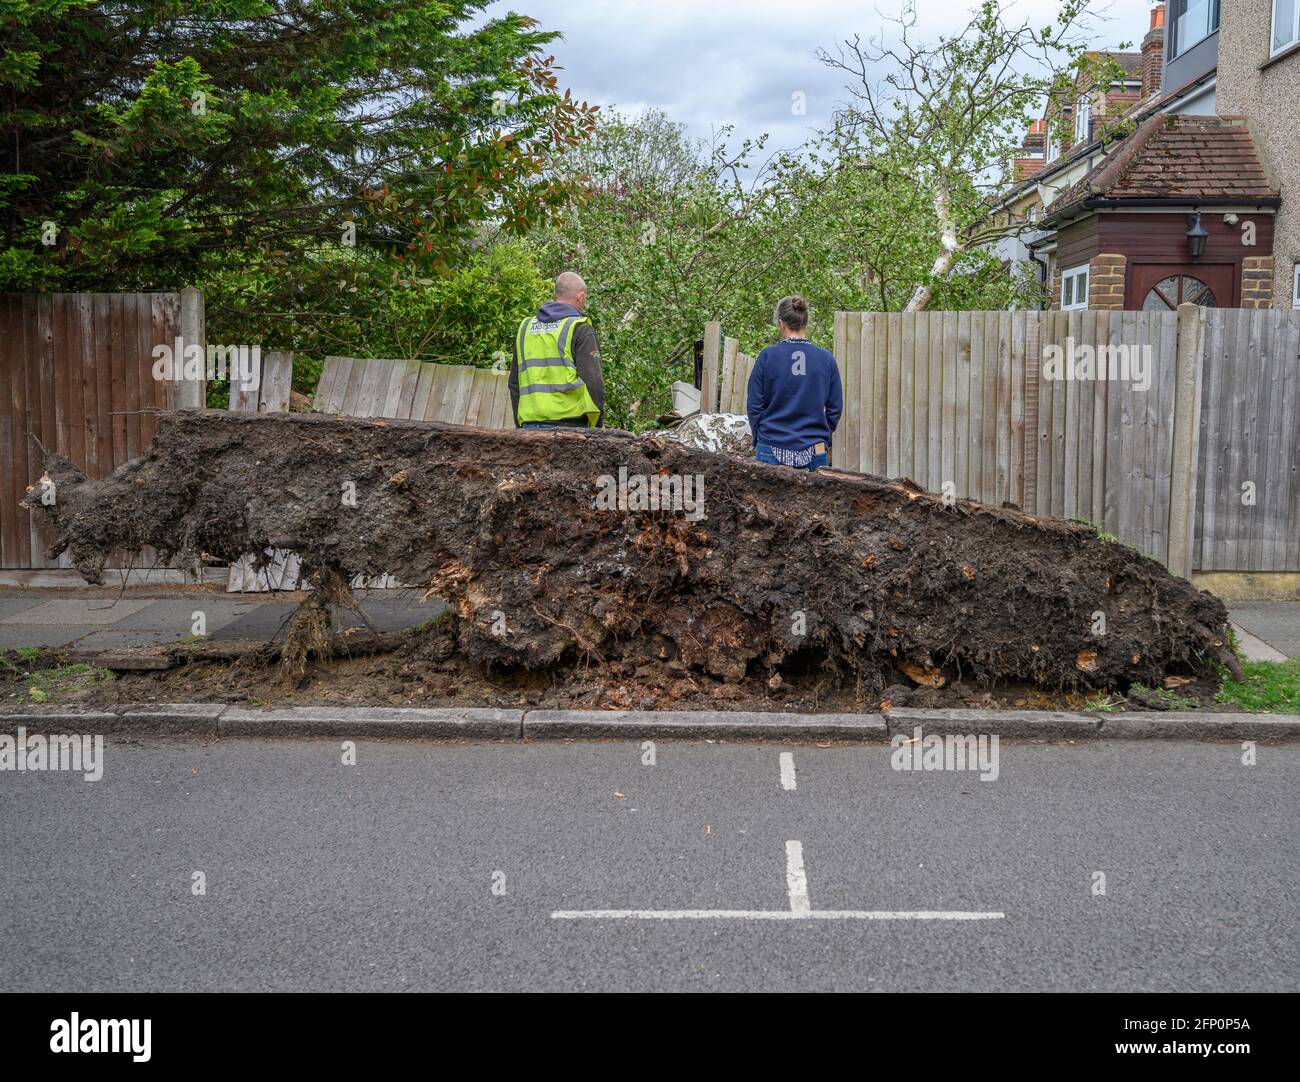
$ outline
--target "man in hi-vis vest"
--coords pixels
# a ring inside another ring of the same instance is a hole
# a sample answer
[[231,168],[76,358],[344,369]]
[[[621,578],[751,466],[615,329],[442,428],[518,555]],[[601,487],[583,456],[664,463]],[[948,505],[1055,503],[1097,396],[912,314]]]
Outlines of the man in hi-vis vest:
[[591,321],[584,316],[587,287],[578,274],[564,271],[556,280],[553,301],[543,304],[536,316],[524,320],[516,332],[514,360],[508,383],[517,427],[544,428],[559,426],[595,427],[601,425],[604,406],[604,384],[597,336]]

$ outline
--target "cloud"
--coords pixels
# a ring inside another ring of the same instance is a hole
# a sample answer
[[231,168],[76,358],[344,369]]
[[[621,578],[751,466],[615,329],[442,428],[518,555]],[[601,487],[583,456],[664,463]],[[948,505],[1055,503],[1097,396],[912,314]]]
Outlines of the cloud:
[[[617,106],[626,112],[655,107],[687,125],[691,135],[706,139],[723,125],[734,125],[739,139],[770,132],[769,149],[794,147],[829,121],[836,107],[846,101],[845,77],[817,61],[816,52],[859,34],[865,40],[879,34],[901,7],[901,0],[880,0],[879,13],[869,0],[542,0],[499,0],[488,8],[489,17],[514,10],[538,19],[543,29],[559,31],[564,36],[549,47],[564,69],[560,80],[578,96],[605,107]],[[957,30],[965,23],[970,4],[957,0],[917,0],[917,38],[925,41]],[[1138,42],[1147,29],[1149,6],[1126,0],[1106,13],[1113,17],[1103,25],[1102,35],[1107,42]],[[1008,16],[1049,23],[1057,7],[1055,0],[1018,0],[1007,5]],[[797,91],[805,96],[806,111],[800,116],[792,109]]]

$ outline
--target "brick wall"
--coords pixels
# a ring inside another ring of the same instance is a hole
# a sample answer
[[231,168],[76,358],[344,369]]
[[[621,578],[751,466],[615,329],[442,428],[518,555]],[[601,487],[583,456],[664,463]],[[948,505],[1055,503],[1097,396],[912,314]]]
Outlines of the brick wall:
[[1273,302],[1274,288],[1274,256],[1246,256],[1242,266],[1242,293],[1241,308],[1258,309],[1271,307]]
[[1091,258],[1089,265],[1089,308],[1095,310],[1120,310],[1124,309],[1127,262],[1125,255],[1103,253]]

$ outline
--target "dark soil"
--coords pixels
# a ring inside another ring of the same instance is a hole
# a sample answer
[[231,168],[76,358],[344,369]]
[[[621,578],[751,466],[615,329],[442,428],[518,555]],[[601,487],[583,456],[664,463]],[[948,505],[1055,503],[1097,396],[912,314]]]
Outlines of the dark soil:
[[[561,706],[833,709],[878,704],[889,688],[959,706],[991,693],[994,705],[1019,705],[1184,680],[1212,690],[1218,663],[1233,668],[1223,604],[1132,549],[1099,538],[1092,528],[963,501],[952,506],[906,482],[829,471],[816,476],[614,431],[517,432],[300,414],[256,415],[196,412],[165,415],[150,451],[103,481],[87,481],[60,455],[46,461],[57,499],[42,510],[86,579],[96,582],[111,552],[152,547],[184,564],[275,547],[296,549],[320,590],[276,662],[203,663],[117,681],[112,693],[177,700],[524,703]],[[328,604],[347,603],[347,580],[386,572],[448,600],[458,618],[395,643],[387,654],[347,658],[329,640]],[[599,477],[617,477],[621,467],[631,476],[703,478],[703,518],[672,510],[601,509]]]
[[[888,705],[1006,709],[1080,710],[1097,694],[1066,690],[1055,694],[1020,684],[987,689],[963,682],[935,689],[897,684],[878,694],[843,682],[834,673],[804,673],[778,679],[753,674],[736,683],[685,670],[677,663],[627,661],[536,670],[519,668],[486,671],[457,657],[438,658],[443,647],[431,649],[423,631],[413,633],[409,645],[383,654],[339,655],[312,663],[301,678],[286,682],[278,664],[250,643],[246,656],[236,660],[204,660],[201,648],[171,648],[178,656],[193,655],[167,670],[84,673],[58,650],[42,651],[39,658],[0,657],[0,708],[30,705],[30,687],[47,688],[49,701],[92,708],[112,708],[132,703],[197,701],[252,705],[333,705],[645,710],[749,710],[805,713],[826,712],[874,712]],[[1148,705],[1137,696],[1124,703],[1125,709],[1216,708],[1212,682],[1178,686],[1172,702]]]

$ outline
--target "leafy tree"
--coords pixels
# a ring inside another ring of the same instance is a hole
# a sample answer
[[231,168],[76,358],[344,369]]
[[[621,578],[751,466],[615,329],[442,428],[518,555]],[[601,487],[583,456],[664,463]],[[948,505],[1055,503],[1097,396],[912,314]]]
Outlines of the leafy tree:
[[[667,408],[669,383],[691,377],[692,346],[708,320],[716,320],[752,354],[775,340],[774,305],[782,296],[799,291],[812,307],[809,338],[831,347],[833,315],[836,310],[898,310],[906,304],[916,281],[929,267],[937,237],[927,194],[920,185],[899,183],[853,139],[831,137],[799,150],[762,158],[762,141],[744,143],[733,152],[722,142],[707,147],[658,112],[635,117],[606,113],[592,138],[569,154],[565,164],[585,177],[588,197],[572,203],[562,220],[536,231],[548,274],[571,267],[583,274],[589,284],[589,310],[602,336],[610,423],[641,428]],[[935,283],[936,297],[946,308],[1000,307],[1018,296],[1018,288],[991,250],[971,245],[954,257],[954,273]]]
[[0,142],[5,174],[0,184],[0,285],[9,289],[173,288],[197,281],[214,265],[233,261],[274,270],[303,263],[308,280],[317,270],[305,256],[341,242],[388,255],[415,277],[442,274],[462,256],[480,224],[492,219],[521,234],[568,202],[571,192],[553,170],[554,159],[582,139],[594,123],[594,110],[558,90],[552,63],[540,50],[553,37],[514,13],[467,27],[487,4],[460,0],[149,0],[98,4],[89,0],[7,0],[0,30]]
[[[961,32],[926,43],[915,41],[916,5],[910,0],[897,22],[896,40],[849,40],[836,53],[822,52],[823,62],[850,75],[853,100],[824,141],[823,152],[847,189],[872,195],[865,205],[882,218],[868,243],[868,262],[885,306],[898,286],[907,288],[906,310],[928,308],[961,277],[989,266],[988,244],[1022,227],[990,215],[992,199],[1006,183],[1006,165],[1042,101],[1066,102],[1079,84],[1108,85],[1123,74],[1109,57],[1089,50],[1094,0],[1062,0],[1054,22],[1040,27],[1027,20],[1009,23],[998,0],[981,0]],[[1065,123],[1058,109],[1056,124]]]
[[568,156],[565,165],[585,179],[586,198],[572,201],[563,219],[536,231],[548,274],[576,268],[589,283],[588,311],[598,326],[604,356],[609,423],[641,428],[666,408],[669,383],[692,376],[692,345],[708,319],[722,319],[728,334],[743,336],[747,348],[757,348],[773,339],[771,315],[776,299],[798,287],[799,259],[782,234],[782,208],[769,163],[756,162],[763,143],[746,141],[733,151],[722,141],[710,147],[687,137],[683,126],[652,110],[641,116],[605,115],[591,139]]
[[932,192],[879,155],[873,155],[851,136],[833,132],[821,138],[790,164],[786,187],[798,193],[791,202],[798,208],[788,232],[805,254],[807,264],[822,271],[815,279],[816,304],[827,311],[900,311],[915,297],[918,281],[932,288],[926,305],[949,310],[999,308],[1032,302],[1032,283],[1010,275],[995,249],[986,240],[972,244],[966,237],[953,253],[947,274],[932,275],[935,252],[943,249],[943,236],[932,207]]
[[519,321],[549,296],[550,284],[540,273],[531,250],[521,242],[504,242],[469,253],[457,269],[435,277],[391,280],[392,262],[382,255],[339,246],[313,254],[314,289],[303,296],[270,266],[216,268],[206,283],[207,322],[222,328],[219,340],[234,343],[268,342],[295,351],[294,388],[305,393],[313,389],[326,355],[416,359],[435,362],[488,366],[498,351],[508,351]]

